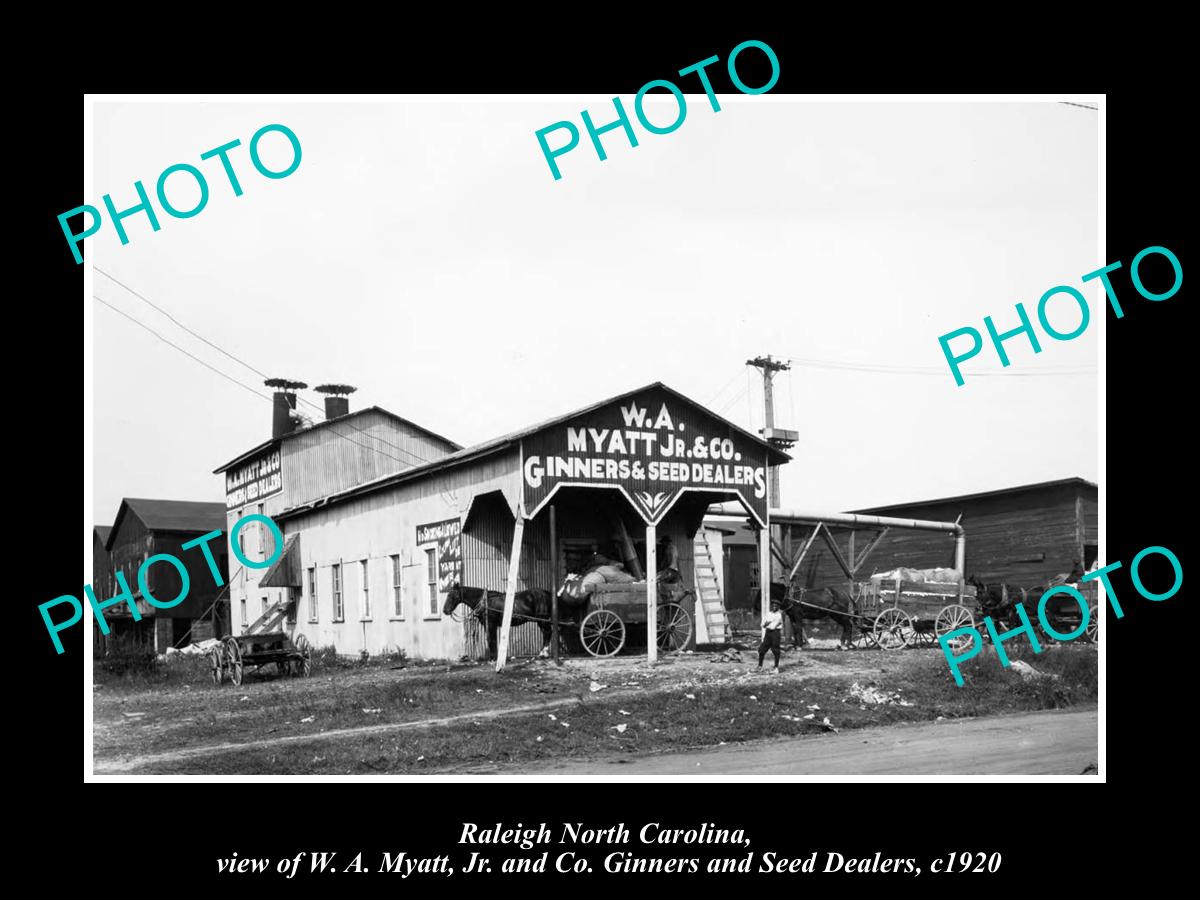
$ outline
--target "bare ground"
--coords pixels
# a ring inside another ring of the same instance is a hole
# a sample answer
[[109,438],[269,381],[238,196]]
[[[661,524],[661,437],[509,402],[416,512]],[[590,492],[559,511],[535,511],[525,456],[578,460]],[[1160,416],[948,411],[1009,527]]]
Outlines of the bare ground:
[[[1071,675],[1030,683],[981,654],[966,688],[955,688],[939,650],[833,652],[826,649],[787,652],[779,675],[758,672],[753,652],[669,654],[652,667],[641,657],[568,659],[561,668],[542,660],[520,662],[498,675],[489,665],[421,666],[342,666],[317,670],[310,679],[248,676],[242,687],[211,685],[201,663],[176,662],[163,680],[150,684],[115,681],[100,685],[94,693],[95,773],[276,773],[461,772],[518,769],[555,760],[613,755],[635,756],[787,735],[1052,707],[1095,702],[1094,689],[1074,686],[1078,670],[1095,682],[1095,649],[1083,646],[1059,648],[1034,660],[1035,665],[1055,664]],[[854,683],[875,685],[893,698],[885,703],[860,703],[849,691]]]

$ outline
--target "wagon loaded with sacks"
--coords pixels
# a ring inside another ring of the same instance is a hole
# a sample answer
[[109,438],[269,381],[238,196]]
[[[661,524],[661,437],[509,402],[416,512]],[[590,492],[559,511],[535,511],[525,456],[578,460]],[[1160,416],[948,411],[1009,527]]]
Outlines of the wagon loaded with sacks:
[[[633,626],[646,626],[648,621],[647,596],[647,582],[634,580],[602,581],[570,575],[558,595],[569,605],[581,605],[584,611],[579,620],[579,639],[585,651],[596,657],[611,657],[620,652],[628,641]],[[694,594],[678,582],[666,583],[659,581],[656,615],[656,631],[658,648],[665,651],[686,649],[692,638],[693,630],[691,610],[695,602]]]
[[[892,571],[874,575],[866,582],[856,585],[855,607],[863,629],[879,648],[889,650],[934,643],[937,638],[959,629],[975,626],[974,598],[969,595],[961,574],[955,570],[942,568],[916,570],[903,567]],[[971,640],[970,636],[956,638],[954,642]]]
[[[973,598],[956,569],[917,570],[901,568],[889,572],[872,575],[868,581],[851,583],[849,592],[837,587],[809,589],[777,582],[771,585],[772,599],[778,602],[799,635],[799,644],[807,642],[803,630],[805,620],[831,619],[843,628],[837,649],[850,649],[859,641],[887,650],[896,650],[911,646],[932,645],[938,637],[975,625],[976,615],[973,609]],[[952,645],[971,641],[970,634],[952,639]]]

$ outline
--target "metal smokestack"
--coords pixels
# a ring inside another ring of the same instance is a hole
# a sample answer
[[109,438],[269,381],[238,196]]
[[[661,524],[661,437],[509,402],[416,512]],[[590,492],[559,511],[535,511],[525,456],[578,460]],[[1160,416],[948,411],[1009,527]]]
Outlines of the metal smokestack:
[[314,390],[325,395],[324,401],[326,421],[350,414],[348,395],[356,391],[356,387],[350,385],[330,383],[317,386]]
[[306,383],[280,378],[266,379],[264,384],[275,389],[273,395],[272,438],[276,439],[289,434],[296,429],[298,422],[296,391],[307,388]]

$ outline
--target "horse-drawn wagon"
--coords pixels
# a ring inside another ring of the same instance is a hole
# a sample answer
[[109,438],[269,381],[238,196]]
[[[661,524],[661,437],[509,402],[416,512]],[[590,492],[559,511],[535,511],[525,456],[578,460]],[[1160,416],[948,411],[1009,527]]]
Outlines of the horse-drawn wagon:
[[312,666],[310,643],[304,635],[297,636],[294,641],[282,630],[264,633],[251,633],[226,637],[210,651],[211,676],[214,683],[220,685],[226,676],[234,685],[242,685],[245,667],[254,666],[256,671],[266,665],[275,664],[280,675],[309,676]]
[[[898,572],[893,578],[873,579],[857,586],[856,610],[863,630],[877,646],[888,651],[923,644],[932,644],[936,639],[957,629],[975,626],[975,616],[970,605],[964,602],[964,582],[907,581]],[[970,635],[954,641],[971,641]]]
[[[618,653],[626,643],[629,625],[647,625],[647,585],[643,580],[626,583],[597,584],[588,596],[587,612],[579,622],[579,636],[584,649],[594,657],[609,657]],[[691,640],[693,628],[689,607],[694,608],[694,594],[677,584],[660,583],[658,587],[657,632],[658,647],[663,650],[683,650]]]
[[[939,637],[960,628],[974,626],[976,619],[972,604],[964,598],[965,585],[961,580],[945,581],[930,581],[905,578],[906,571],[899,571],[884,577],[876,576],[866,582],[853,584],[850,593],[838,587],[808,589],[777,583],[772,585],[772,598],[779,601],[803,643],[803,622],[829,617],[843,628],[838,649],[848,649],[861,641],[890,651],[924,643],[931,644]],[[969,635],[955,639],[955,643],[972,641]]]

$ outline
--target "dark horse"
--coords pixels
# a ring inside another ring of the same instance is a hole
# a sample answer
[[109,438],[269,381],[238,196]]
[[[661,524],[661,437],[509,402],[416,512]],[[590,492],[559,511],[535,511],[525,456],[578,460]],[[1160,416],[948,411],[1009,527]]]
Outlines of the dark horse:
[[[787,615],[793,630],[793,646],[802,647],[808,643],[804,630],[804,620],[813,621],[828,617],[842,628],[838,649],[848,649],[853,646],[854,630],[851,595],[838,588],[801,589],[801,600],[790,598],[785,583],[771,582],[771,600],[780,604],[781,611]],[[752,596],[752,608],[759,608],[761,591],[755,590]]]
[[[487,629],[489,657],[496,658],[498,643],[497,639],[503,616],[505,593],[458,585],[449,589],[442,613],[450,616],[459,605],[466,604],[475,616]],[[514,596],[513,612],[511,626],[517,627],[531,621],[537,624],[543,635],[543,655],[547,652],[551,639],[551,622],[552,596],[549,591],[535,588],[516,592]]]
[[[1042,596],[1052,587],[1062,584],[1072,584],[1078,582],[1084,574],[1080,561],[1076,560],[1070,573],[1061,573],[1047,584],[1025,589],[1009,584],[987,584],[974,575],[968,576],[967,583],[975,587],[977,600],[983,615],[991,617],[993,621],[1009,630],[1021,627],[1022,623],[1017,608],[1018,603],[1023,606],[1031,623],[1049,639],[1037,613]],[[1056,630],[1069,631],[1074,627],[1078,619],[1076,600],[1063,597],[1056,597],[1046,604],[1045,614],[1047,619]]]

